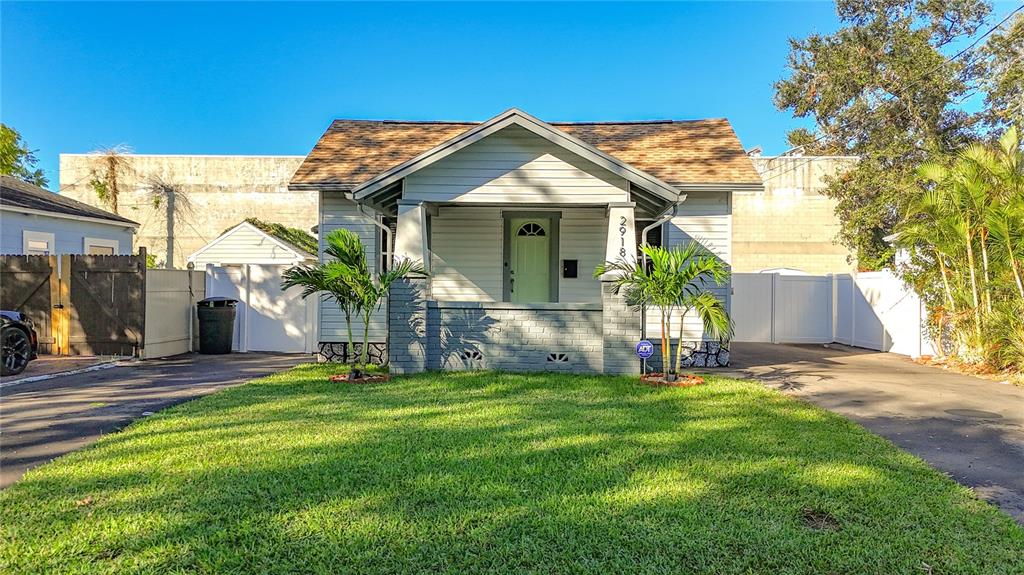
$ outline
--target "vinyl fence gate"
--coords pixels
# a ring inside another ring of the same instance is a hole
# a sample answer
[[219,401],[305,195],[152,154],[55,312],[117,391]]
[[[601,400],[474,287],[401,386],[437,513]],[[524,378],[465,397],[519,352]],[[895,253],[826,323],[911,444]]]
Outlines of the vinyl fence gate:
[[834,274],[819,276],[770,273],[736,273],[732,279],[731,312],[736,326],[735,341],[804,344],[840,343],[853,346],[914,356],[932,354],[932,348],[926,332],[926,315],[919,297],[891,272],[870,272],[855,274]]

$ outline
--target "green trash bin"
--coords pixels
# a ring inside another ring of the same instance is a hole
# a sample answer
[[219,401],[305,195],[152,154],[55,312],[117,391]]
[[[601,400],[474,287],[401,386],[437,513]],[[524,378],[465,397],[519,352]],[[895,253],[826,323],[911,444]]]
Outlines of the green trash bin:
[[231,353],[237,300],[224,297],[211,297],[200,301],[197,306],[199,325],[199,352],[203,354],[226,354]]

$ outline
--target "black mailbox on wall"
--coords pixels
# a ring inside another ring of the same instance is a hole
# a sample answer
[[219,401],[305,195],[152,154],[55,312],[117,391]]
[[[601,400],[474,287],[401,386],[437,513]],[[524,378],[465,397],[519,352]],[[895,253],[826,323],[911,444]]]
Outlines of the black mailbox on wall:
[[578,278],[578,260],[572,259],[563,259],[562,262],[562,278]]

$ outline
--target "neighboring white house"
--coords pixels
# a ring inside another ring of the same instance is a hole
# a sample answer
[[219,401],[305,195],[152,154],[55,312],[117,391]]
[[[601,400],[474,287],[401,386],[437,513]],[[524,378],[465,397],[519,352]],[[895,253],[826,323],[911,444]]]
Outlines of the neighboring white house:
[[316,320],[318,309],[317,298],[302,299],[300,289],[282,290],[281,285],[283,272],[294,265],[316,263],[317,255],[289,240],[299,238],[308,246],[314,246],[317,239],[302,231],[249,219],[231,228],[187,258],[189,264],[206,273],[205,296],[210,297],[222,296],[238,300],[233,347],[235,351],[264,351],[302,353],[316,352]]
[[77,254],[110,255],[132,254],[134,233],[139,224],[126,218],[59,195],[10,176],[0,176],[0,253],[18,255]]
[[[519,370],[551,370],[632,373],[641,369],[632,348],[643,335],[655,339],[658,322],[646,322],[610,290],[609,278],[593,278],[594,270],[602,261],[636,257],[640,239],[669,246],[696,239],[728,264],[732,256],[732,196],[734,192],[762,190],[762,181],[727,120],[584,123],[546,123],[514,108],[482,123],[337,120],[328,129],[292,178],[290,189],[320,192],[320,240],[333,229],[348,228],[360,234],[378,270],[394,257],[422,261],[429,275],[393,287],[387,308],[376,315],[369,331],[376,348],[387,346],[391,370],[396,373],[474,367]],[[699,321],[688,317],[683,338],[691,345],[690,364],[725,365],[729,354],[716,341],[705,341]],[[336,357],[345,340],[343,317],[335,304],[323,303],[320,316],[320,354],[326,358]],[[714,289],[728,305],[731,286],[722,284]]]

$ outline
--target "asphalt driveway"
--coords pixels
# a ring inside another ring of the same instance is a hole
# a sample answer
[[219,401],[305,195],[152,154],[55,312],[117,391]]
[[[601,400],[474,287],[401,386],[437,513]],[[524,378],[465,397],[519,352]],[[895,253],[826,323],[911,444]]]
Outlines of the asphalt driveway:
[[767,385],[848,417],[923,459],[998,506],[1024,525],[1024,388],[959,374],[918,364],[903,356],[842,346],[750,344],[733,343],[732,352],[734,376],[759,379]]
[[119,430],[133,420],[160,409],[289,368],[302,362],[312,361],[312,356],[249,353],[218,356],[186,355],[137,363],[46,380],[21,383],[0,388],[0,488],[13,483],[29,469],[93,442],[102,435]]

